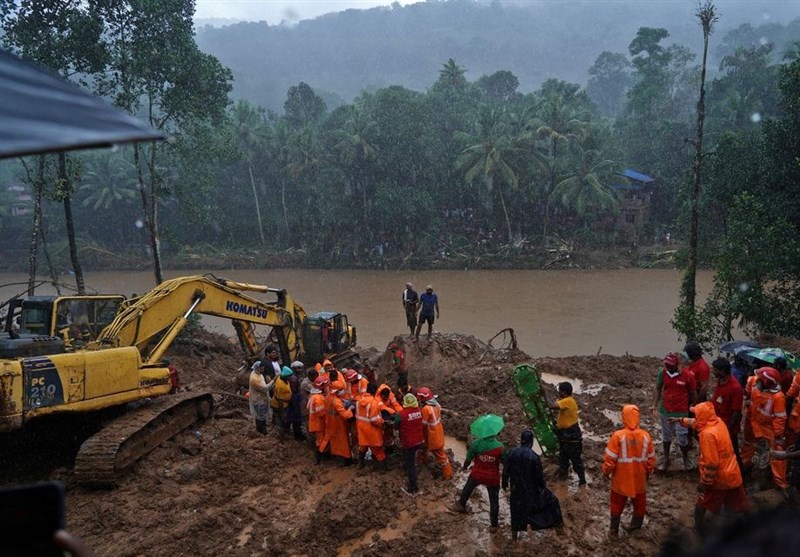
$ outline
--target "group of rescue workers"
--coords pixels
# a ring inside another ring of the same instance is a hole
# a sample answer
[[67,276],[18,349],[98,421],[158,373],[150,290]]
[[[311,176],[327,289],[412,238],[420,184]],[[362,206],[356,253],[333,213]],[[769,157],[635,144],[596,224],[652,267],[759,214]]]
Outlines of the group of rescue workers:
[[[731,362],[725,356],[715,359],[710,368],[702,356],[702,348],[696,342],[688,342],[681,354],[669,353],[663,359],[663,366],[657,375],[653,415],[660,420],[663,448],[662,462],[656,468],[656,451],[650,435],[640,427],[640,411],[636,405],[625,405],[622,410],[623,428],[613,433],[605,452],[602,473],[611,480],[610,537],[618,537],[621,516],[628,499],[633,500],[633,516],[628,531],[642,528],[646,510],[646,486],[648,478],[656,469],[666,472],[671,465],[670,444],[677,439],[685,470],[692,469],[690,454],[693,436],[697,436],[699,448],[697,466],[699,473],[698,494],[694,512],[695,528],[702,535],[706,529],[706,513],[717,513],[724,509],[737,513],[750,511],[750,503],[744,485],[746,477],[757,481],[760,470],[769,469],[773,485],[788,499],[796,496],[800,481],[800,408],[797,400],[800,389],[800,375],[789,370],[785,358],[777,357],[771,364],[756,360],[749,364],[741,357],[734,359],[741,371],[733,376]],[[710,378],[712,371],[716,381],[709,397]],[[791,472],[787,475],[787,458],[792,462]]]
[[[707,512],[718,513],[725,507],[739,514],[751,509],[743,480],[751,469],[770,469],[774,485],[789,495],[790,482],[795,491],[800,483],[800,434],[800,404],[794,404],[800,392],[800,374],[793,374],[781,357],[770,365],[760,362],[741,378],[731,374],[731,365],[727,358],[717,358],[709,369],[699,345],[690,341],[681,354],[667,353],[657,376],[653,415],[660,419],[664,455],[658,469],[666,472],[671,464],[670,450],[673,439],[677,439],[685,470],[691,468],[690,457],[694,429],[698,440],[699,495],[695,505],[695,527],[703,534]],[[394,342],[388,346],[397,387],[376,383],[375,373],[368,366],[339,370],[327,359],[307,371],[301,362],[281,366],[277,349],[271,345],[264,350],[266,358],[251,367],[249,398],[258,433],[266,433],[269,417],[283,435],[293,432],[296,439],[305,439],[302,424],[313,439],[317,465],[326,457],[340,457],[344,467],[357,463],[360,469],[370,459],[381,472],[387,471],[387,453],[401,450],[409,483],[403,491],[411,497],[418,493],[417,466],[436,462],[432,469],[447,481],[454,473],[445,448],[442,409],[430,388],[409,386],[404,352]],[[469,497],[477,485],[484,485],[489,493],[491,526],[498,526],[498,488],[511,486],[512,539],[516,540],[520,531],[558,527],[563,523],[558,500],[546,487],[540,459],[532,449],[533,435],[525,430],[519,447],[507,451],[495,435],[473,441],[468,450],[464,470],[473,465],[454,510],[466,513]],[[601,474],[610,480],[610,538],[617,538],[622,514],[629,498],[633,504],[632,522],[624,527],[629,532],[642,528],[646,512],[646,484],[656,469],[656,451],[650,434],[640,427],[640,409],[629,403],[621,409],[623,427],[612,434],[605,451]],[[566,478],[571,463],[581,486],[586,484],[578,410],[570,382],[559,383],[556,402],[547,397],[547,405],[557,413],[560,477]],[[712,368],[716,383],[710,396],[708,392]],[[792,471],[788,480],[786,458],[793,459]],[[399,432],[399,447],[395,440],[395,431]]]

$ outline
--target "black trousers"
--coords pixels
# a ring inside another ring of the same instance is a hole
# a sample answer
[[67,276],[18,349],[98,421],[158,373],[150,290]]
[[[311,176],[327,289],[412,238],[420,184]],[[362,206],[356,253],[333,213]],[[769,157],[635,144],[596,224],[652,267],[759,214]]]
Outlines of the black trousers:
[[[485,486],[488,492],[490,505],[490,524],[495,527],[498,525],[499,517],[499,486]],[[470,476],[469,476],[461,494],[460,501],[461,505],[465,506],[475,488],[480,484]]]
[[408,478],[408,489],[409,493],[415,493],[418,489],[418,473],[416,461],[417,452],[420,446],[418,445],[413,447],[403,449],[404,455],[404,461]]

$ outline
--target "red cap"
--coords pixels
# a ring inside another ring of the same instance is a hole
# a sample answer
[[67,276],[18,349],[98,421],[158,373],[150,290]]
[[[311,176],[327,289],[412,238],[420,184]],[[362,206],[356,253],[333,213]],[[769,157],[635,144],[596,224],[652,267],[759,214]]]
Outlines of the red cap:
[[433,394],[429,388],[425,387],[420,387],[422,388],[417,389],[416,395],[418,400],[421,402],[425,402],[433,398]]
[[355,382],[358,378],[358,374],[355,370],[351,369],[348,369],[344,374],[346,381],[351,382]]
[[679,364],[679,360],[677,354],[671,352],[666,355],[663,359],[663,363],[668,366],[676,366]]
[[326,385],[329,383],[329,377],[326,375],[324,375],[319,377],[315,380],[313,384],[314,388],[318,389],[322,389]]
[[761,379],[765,386],[769,388],[775,388],[779,383],[780,379],[778,371],[773,368],[769,367],[763,367],[756,370],[757,376]]

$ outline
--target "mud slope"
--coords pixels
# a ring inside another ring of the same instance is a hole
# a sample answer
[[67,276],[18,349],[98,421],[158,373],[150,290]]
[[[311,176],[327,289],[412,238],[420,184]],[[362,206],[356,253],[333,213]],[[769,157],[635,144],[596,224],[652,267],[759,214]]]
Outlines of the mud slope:
[[[236,347],[224,338],[204,333],[190,344],[175,347],[170,356],[179,369],[183,383],[193,390],[212,389],[218,396],[216,418],[162,445],[141,462],[111,491],[91,491],[72,485],[69,469],[62,468],[52,473],[68,483],[68,523],[71,530],[85,539],[99,556],[296,555],[312,556],[417,554],[426,555],[525,555],[544,550],[547,555],[652,555],[671,528],[689,544],[695,542],[689,530],[696,483],[694,472],[652,478],[645,529],[634,535],[623,534],[614,545],[606,541],[608,486],[599,473],[603,449],[622,404],[632,402],[643,407],[643,425],[657,437],[649,411],[657,362],[656,358],[595,356],[536,360],[517,350],[495,349],[472,337],[437,333],[432,341],[396,338],[406,349],[412,386],[432,386],[445,409],[444,422],[456,460],[462,461],[469,423],[483,411],[502,414],[508,423],[501,440],[513,445],[526,422],[509,376],[514,364],[532,361],[546,374],[581,380],[581,392],[577,396],[587,437],[584,452],[589,478],[589,487],[578,489],[576,479],[548,482],[561,501],[566,523],[563,537],[552,531],[528,535],[515,546],[511,546],[507,503],[501,504],[501,528],[494,533],[488,530],[488,501],[482,488],[472,496],[472,514],[460,515],[450,508],[465,479],[461,470],[447,483],[422,470],[420,476],[422,495],[412,500],[400,492],[405,480],[397,454],[391,457],[391,470],[385,475],[371,469],[342,468],[332,460],[315,467],[311,449],[305,442],[279,439],[277,435],[255,436],[244,399],[235,395],[234,378],[239,362]],[[392,381],[387,354],[369,351],[381,379]],[[556,463],[546,458],[546,473],[553,474]],[[756,504],[767,504],[772,496],[768,491]]]

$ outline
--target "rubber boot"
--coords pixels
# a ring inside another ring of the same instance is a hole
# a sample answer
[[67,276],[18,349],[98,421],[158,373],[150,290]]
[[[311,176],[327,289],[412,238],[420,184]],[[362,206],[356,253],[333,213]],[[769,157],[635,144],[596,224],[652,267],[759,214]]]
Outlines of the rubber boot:
[[360,453],[358,459],[358,467],[359,469],[363,469],[365,465],[365,453]]
[[354,460],[353,458],[345,458],[342,463],[341,466],[343,467],[347,467],[353,465],[355,461]]
[[447,464],[443,465],[441,469],[442,475],[443,480],[449,480],[452,478],[453,474],[452,467],[450,463],[448,462]]
[[666,441],[663,442],[664,456],[663,460],[658,466],[658,470],[663,471],[669,470],[670,462],[670,452],[671,442]]
[[267,426],[266,421],[262,420],[256,420],[256,429],[258,433],[266,435],[267,433]]
[[579,476],[579,485],[586,485],[586,481],[585,470],[581,469],[583,470],[577,471],[578,478]]
[[387,460],[383,460],[378,462],[378,469],[382,475],[389,471],[388,470],[388,464]]
[[694,524],[695,530],[700,537],[704,537],[706,532],[705,525],[705,521],[706,509],[695,507],[694,512]]
[[614,539],[618,538],[619,534],[619,529],[621,517],[614,517],[612,516],[610,520],[610,526],[608,535],[610,539]]
[[628,533],[641,529],[643,523],[644,517],[633,516],[629,525],[623,527]]
[[321,451],[317,450],[316,453],[316,465],[320,465],[322,461],[323,454]]
[[684,470],[691,470],[691,464],[689,456],[689,447],[687,446],[680,447],[683,459],[683,466]]

